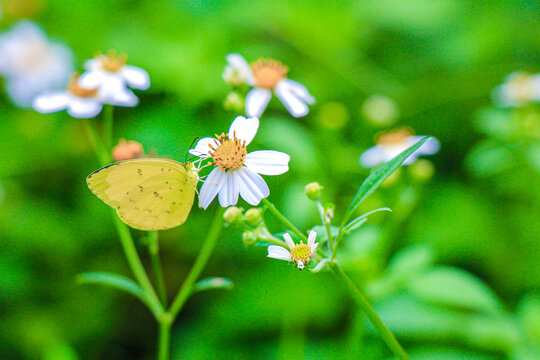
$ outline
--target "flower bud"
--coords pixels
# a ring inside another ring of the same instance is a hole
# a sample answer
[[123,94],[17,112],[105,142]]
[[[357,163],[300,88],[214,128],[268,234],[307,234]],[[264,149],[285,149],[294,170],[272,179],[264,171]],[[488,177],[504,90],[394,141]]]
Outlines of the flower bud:
[[226,225],[236,225],[241,223],[242,222],[243,214],[243,210],[235,206],[229,206],[225,211],[223,215],[223,219]]
[[138,142],[130,140],[131,141],[126,141],[125,139],[121,139],[118,144],[114,148],[112,154],[115,161],[134,159],[142,157],[144,153],[143,145]]
[[245,231],[242,236],[242,239],[245,245],[251,245],[255,243],[256,242],[258,238],[254,231]]
[[397,120],[399,116],[399,110],[396,103],[391,99],[382,95],[372,95],[366,99],[362,107],[362,113],[365,119],[372,125],[378,127],[385,127],[393,125]]
[[435,172],[435,168],[433,164],[430,160],[424,159],[418,159],[415,163],[410,165],[408,168],[409,173],[414,179],[422,182],[427,181],[432,178]]
[[223,107],[227,110],[233,110],[239,112],[243,112],[244,108],[244,100],[237,92],[233,91],[227,95],[227,96],[223,102]]
[[251,208],[245,213],[244,218],[247,224],[253,227],[256,227],[261,223],[262,219],[261,212],[259,209],[255,208]]
[[306,185],[304,191],[307,197],[311,200],[315,201],[320,199],[323,187],[317,182],[313,182]]

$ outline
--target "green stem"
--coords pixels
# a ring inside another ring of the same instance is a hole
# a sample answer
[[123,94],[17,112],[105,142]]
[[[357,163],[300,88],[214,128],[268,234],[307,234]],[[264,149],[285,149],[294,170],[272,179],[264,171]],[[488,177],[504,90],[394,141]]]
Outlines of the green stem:
[[262,201],[274,215],[277,219],[283,223],[287,228],[296,234],[299,238],[307,243],[307,236],[304,234],[293,224],[283,215],[279,212],[275,206],[266,198],[265,197]]
[[192,292],[193,285],[197,280],[207,263],[217,243],[222,226],[222,218],[224,210],[223,208],[219,208],[216,212],[213,220],[208,231],[207,236],[204,242],[196,260],[188,275],[175,298],[169,310],[173,320],[175,319]]
[[158,346],[158,360],[168,360],[170,356],[170,341],[171,323],[167,321],[159,321]]
[[113,127],[114,125],[114,106],[109,104],[105,104],[103,111],[103,141],[106,149],[112,150]]
[[104,166],[111,162],[111,158],[106,150],[104,145],[91,119],[84,119],[83,122],[87,135],[96,155],[101,166]]
[[356,286],[352,282],[350,279],[335,262],[330,262],[329,264],[335,276],[342,282],[356,302],[362,309],[383,340],[398,359],[403,360],[409,360],[408,356],[395,337],[385,325],[376,313],[367,300]]
[[331,255],[334,248],[332,244],[333,242],[333,238],[332,237],[330,224],[327,220],[324,208],[320,200],[317,200],[317,207],[319,211],[322,223],[325,227],[327,233],[328,243],[328,248],[330,252]]
[[114,210],[112,213],[115,226],[117,231],[126,257],[129,265],[137,281],[146,293],[149,299],[149,302],[151,306],[151,310],[158,320],[163,313],[164,309],[159,300],[145,271],[144,267],[139,257],[136,249],[129,229],[121,220]]
[[159,248],[158,231],[148,231],[148,249],[151,261],[153,271],[155,279],[157,291],[160,299],[164,307],[167,307],[167,298],[166,287],[159,255]]

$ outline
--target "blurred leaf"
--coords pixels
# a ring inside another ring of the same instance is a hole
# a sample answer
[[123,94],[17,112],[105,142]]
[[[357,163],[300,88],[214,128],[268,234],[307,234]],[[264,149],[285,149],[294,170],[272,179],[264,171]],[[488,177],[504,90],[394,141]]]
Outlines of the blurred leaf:
[[94,272],[88,272],[77,275],[77,281],[81,284],[98,284],[124,291],[138,298],[145,304],[149,306],[149,301],[146,294],[142,288],[130,279],[126,277],[112,273]]
[[482,176],[493,175],[497,174],[509,169],[515,165],[513,151],[514,150],[511,146],[490,140],[484,140],[476,145],[469,153],[466,158],[465,163],[467,167],[473,174]]
[[235,287],[233,283],[229,278],[215,277],[211,277],[199,281],[193,285],[192,294],[199,292],[204,291],[215,289],[220,289],[231,290]]
[[463,270],[456,268],[439,266],[420,275],[411,281],[408,287],[412,294],[426,302],[434,304],[475,311],[486,313],[496,313],[501,311],[501,304],[491,289],[480,280],[473,275]]
[[530,144],[526,150],[526,156],[529,163],[531,167],[537,171],[539,174],[540,172],[540,142],[538,142]]
[[397,156],[385,163],[381,165],[371,172],[361,185],[351,203],[343,219],[343,224],[347,221],[356,208],[360,205],[360,203],[379,187],[383,181],[387,178],[415,151],[431,137],[425,137],[409,148]]
[[44,351],[43,360],[75,360],[79,359],[76,352],[69,344],[62,342],[56,342],[48,346]]
[[398,253],[393,256],[389,263],[387,270],[392,273],[399,274],[401,276],[405,275],[416,274],[434,263],[435,259],[435,256],[433,248],[430,244],[426,244],[425,243],[412,245],[400,250]]
[[540,345],[540,295],[536,294],[529,294],[522,299],[519,304],[518,309],[518,313],[521,324],[528,338],[534,343]]
[[449,347],[446,348],[433,346],[424,346],[419,347],[406,350],[408,354],[412,360],[461,360],[465,359],[470,360],[493,360],[497,359],[494,357],[478,353],[467,350]]

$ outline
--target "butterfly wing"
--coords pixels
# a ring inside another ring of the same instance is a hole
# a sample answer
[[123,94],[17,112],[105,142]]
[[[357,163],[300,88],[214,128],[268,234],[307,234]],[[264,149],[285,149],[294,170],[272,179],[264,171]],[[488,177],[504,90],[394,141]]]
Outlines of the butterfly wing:
[[88,176],[87,181],[89,188],[102,200],[110,206],[116,209],[120,218],[131,227],[142,230],[164,230],[180,225],[186,221],[194,201],[195,189],[198,179],[196,171],[192,170],[188,171],[184,165],[176,161],[164,159],[136,159],[115,163],[99,169]]

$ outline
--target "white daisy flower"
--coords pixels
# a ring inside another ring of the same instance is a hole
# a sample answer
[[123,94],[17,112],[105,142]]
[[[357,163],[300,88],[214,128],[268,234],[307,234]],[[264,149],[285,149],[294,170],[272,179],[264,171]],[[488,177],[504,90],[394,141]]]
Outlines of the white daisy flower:
[[264,111],[272,96],[273,91],[292,116],[296,118],[306,116],[309,110],[308,105],[314,104],[315,100],[303,85],[287,78],[288,68],[278,61],[270,59],[259,59],[250,65],[240,54],[230,54],[226,57],[228,64],[223,75],[225,80],[232,85],[240,85],[244,83],[254,88],[248,92],[245,102],[245,109],[247,117],[260,117]]
[[212,162],[215,167],[210,173],[201,188],[199,196],[199,206],[206,209],[213,199],[219,194],[219,203],[223,207],[237,204],[239,194],[247,202],[252,205],[257,205],[261,200],[269,195],[269,189],[263,178],[258,174],[267,175],[279,175],[288,171],[289,155],[278,151],[264,150],[248,153],[246,148],[255,136],[259,125],[258,118],[246,118],[242,116],[238,116],[231,125],[228,134],[222,134],[213,138],[208,137],[200,139],[194,149],[190,150],[190,153],[203,159],[211,158]]
[[106,103],[122,106],[137,106],[138,99],[129,88],[141,90],[147,90],[150,86],[150,79],[148,74],[144,69],[126,64],[127,58],[125,54],[118,55],[113,49],[105,55],[99,55],[93,59],[86,61],[85,66],[86,71],[81,77],[80,82],[82,86],[90,88],[99,88],[100,95]]
[[73,70],[73,52],[67,47],[59,43],[49,41],[44,31],[37,25],[29,21],[21,21],[0,36],[0,74],[6,78],[6,90],[12,101],[19,107],[30,107],[34,97],[40,93],[65,86]]
[[515,72],[506,77],[502,84],[493,89],[492,95],[493,101],[497,106],[504,107],[520,107],[533,102],[540,102],[540,74],[533,75],[523,72]]
[[319,244],[315,242],[317,234],[314,230],[309,232],[307,245],[301,241],[299,245],[295,245],[290,235],[286,232],[283,236],[289,251],[285,247],[274,245],[270,245],[268,248],[268,257],[296,263],[299,269],[304,269],[306,264],[308,264],[312,257],[315,253]]
[[[359,161],[362,166],[366,168],[370,168],[392,159],[425,137],[426,136],[413,136],[412,132],[406,128],[400,128],[386,133],[380,136],[376,142],[377,145],[366,150],[360,157]],[[440,146],[439,141],[434,138],[430,138],[406,159],[402,165],[409,165],[414,163],[420,155],[431,155],[437,153]]]
[[79,83],[79,78],[78,74],[74,74],[70,80],[65,91],[57,92],[50,92],[37,96],[34,100],[32,105],[35,110],[44,114],[67,110],[68,114],[75,118],[91,118],[97,116],[102,110],[103,104],[99,96],[98,88],[90,89],[82,87]]

